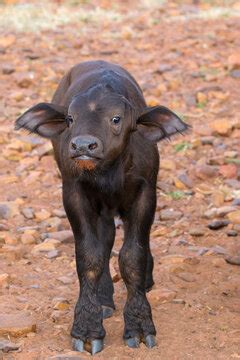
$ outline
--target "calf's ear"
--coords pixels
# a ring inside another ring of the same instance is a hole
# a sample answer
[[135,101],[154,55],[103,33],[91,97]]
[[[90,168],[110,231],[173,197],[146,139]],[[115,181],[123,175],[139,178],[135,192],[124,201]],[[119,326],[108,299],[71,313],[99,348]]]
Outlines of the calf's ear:
[[64,131],[67,126],[65,119],[67,111],[64,107],[50,103],[40,103],[32,107],[28,110],[16,120],[15,125],[16,130],[23,128],[31,132],[39,135],[46,138],[52,138],[58,135]]
[[142,114],[138,117],[137,122],[137,130],[148,139],[152,141],[157,142],[165,138],[169,138],[173,135],[177,133],[182,133],[190,127],[185,123],[173,112],[167,108],[163,106],[155,106],[146,108]]

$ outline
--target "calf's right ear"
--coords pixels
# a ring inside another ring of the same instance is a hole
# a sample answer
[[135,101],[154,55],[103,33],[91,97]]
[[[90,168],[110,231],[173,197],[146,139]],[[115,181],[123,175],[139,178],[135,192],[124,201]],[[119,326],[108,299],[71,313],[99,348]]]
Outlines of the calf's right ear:
[[57,105],[50,103],[40,103],[28,110],[16,120],[15,125],[15,129],[18,130],[22,128],[46,138],[53,138],[61,133],[66,129],[67,125],[65,118],[67,114],[67,110],[62,106]]

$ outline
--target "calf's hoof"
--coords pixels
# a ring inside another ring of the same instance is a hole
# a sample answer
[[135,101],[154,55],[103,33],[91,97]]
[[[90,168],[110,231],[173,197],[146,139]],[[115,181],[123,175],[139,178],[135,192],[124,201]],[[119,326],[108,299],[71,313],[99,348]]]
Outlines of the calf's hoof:
[[89,342],[83,342],[82,340],[73,338],[73,342],[72,340],[73,346],[73,350],[75,351],[82,352],[85,350],[92,354],[93,355],[103,350],[103,341],[102,339],[98,339],[92,340]]
[[131,348],[138,348],[140,344],[141,340],[149,348],[154,348],[152,347],[156,346],[156,339],[154,335],[148,335],[146,336],[140,340],[140,338],[136,336],[137,337],[134,337],[130,338],[125,341],[126,345]]
[[110,318],[113,314],[114,309],[110,307],[102,305],[103,320],[104,319]]

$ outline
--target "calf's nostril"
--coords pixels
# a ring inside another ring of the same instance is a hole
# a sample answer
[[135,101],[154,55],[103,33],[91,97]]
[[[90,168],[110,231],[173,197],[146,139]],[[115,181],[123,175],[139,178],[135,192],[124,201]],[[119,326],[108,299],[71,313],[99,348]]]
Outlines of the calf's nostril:
[[75,144],[74,142],[72,143],[71,144],[72,149],[76,150],[77,148],[76,142]]
[[98,146],[99,145],[95,142],[96,143],[89,144],[88,148],[90,149],[88,150],[92,150],[91,151],[97,148]]

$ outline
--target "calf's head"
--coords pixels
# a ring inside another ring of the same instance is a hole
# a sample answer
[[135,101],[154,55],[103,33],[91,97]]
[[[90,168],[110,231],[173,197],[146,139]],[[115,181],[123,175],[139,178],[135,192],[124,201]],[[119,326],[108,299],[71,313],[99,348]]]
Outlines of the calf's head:
[[175,114],[167,108],[162,106],[148,107],[142,110],[133,107],[130,100],[128,100],[123,96],[101,86],[97,86],[83,94],[79,94],[72,98],[71,103],[67,106],[62,106],[51,103],[41,103],[31,108],[16,120],[16,129],[24,128],[45,138],[55,139],[60,136],[64,139],[64,147],[68,149],[69,161],[73,161],[78,167],[90,170],[104,163],[110,163],[117,159],[124,151],[133,132],[138,131],[145,137],[153,142],[157,142],[176,133],[180,133],[187,129],[187,125]]

